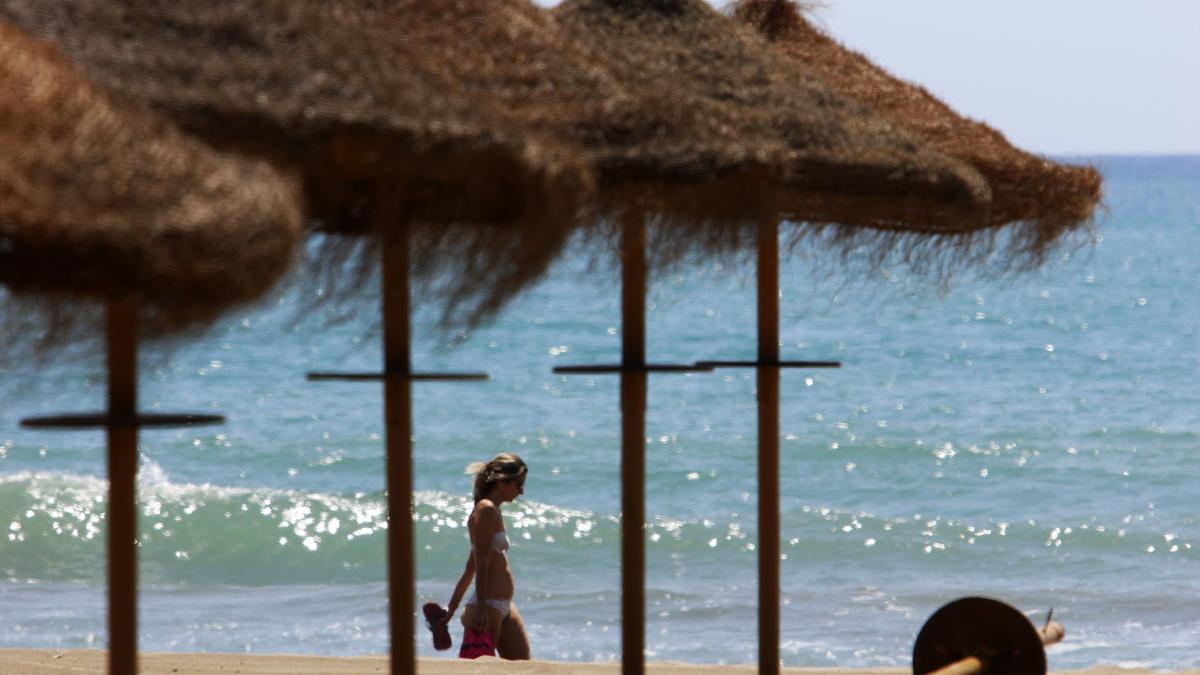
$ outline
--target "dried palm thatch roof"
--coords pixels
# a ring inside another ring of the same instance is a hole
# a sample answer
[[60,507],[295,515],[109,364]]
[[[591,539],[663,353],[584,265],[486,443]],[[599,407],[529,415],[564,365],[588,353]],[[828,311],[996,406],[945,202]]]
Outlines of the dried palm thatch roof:
[[[356,211],[372,200],[377,183],[382,182],[392,194],[405,192],[406,211],[416,220],[501,221],[535,202],[532,192],[508,189],[527,181],[532,187],[567,164],[567,154],[556,155],[525,136],[498,129],[474,104],[445,89],[442,82],[424,76],[422,65],[381,58],[352,26],[359,21],[352,10],[340,5],[279,0],[240,0],[218,3],[182,3],[169,0],[2,0],[0,14],[34,33],[54,40],[96,83],[165,111],[179,126],[215,144],[265,156],[301,168],[311,203],[310,215],[331,220],[330,228],[352,228],[362,225]],[[446,201],[444,190],[461,189],[470,180],[470,190]]]
[[[685,214],[691,222],[718,220],[728,213],[731,193],[752,204],[767,198],[788,149],[770,133],[738,134],[717,115],[704,110],[711,105],[673,87],[648,88],[628,78],[603,49],[595,48],[560,26],[552,15],[527,0],[451,0],[446,2],[349,0],[345,2],[374,12],[363,29],[392,55],[406,62],[416,61],[411,52],[420,52],[442,78],[469,100],[495,103],[503,114],[525,128],[538,128],[572,146],[582,147],[600,179],[605,204],[642,201],[662,214]],[[745,204],[732,211],[745,212]]]
[[[375,14],[367,21],[362,14],[368,7],[349,2],[312,3],[287,0],[237,0],[219,3],[192,3],[169,0],[0,0],[0,15],[55,41],[98,83],[163,110],[182,127],[216,145],[263,157],[297,170],[303,178],[309,212],[327,232],[368,233],[379,209],[387,210],[398,228],[434,223],[518,223],[530,227],[546,227],[571,218],[587,179],[570,150],[538,138],[537,131],[505,123],[488,102],[461,96],[419,49],[384,57],[362,33],[364,24],[405,37],[409,28]],[[426,250],[414,250],[414,261],[430,260],[448,251],[476,261],[470,269],[482,271],[483,279],[459,274],[458,294],[484,291],[483,307],[495,307],[511,288],[489,275],[494,270],[511,270],[514,263],[503,256],[514,248],[495,245],[501,235],[494,232],[450,236],[428,227],[422,240],[435,242]]]
[[120,101],[90,83],[53,47],[0,20],[0,280],[24,310],[31,304],[65,320],[74,301],[132,297],[144,308],[146,332],[164,334],[205,322],[229,305],[258,298],[289,267],[302,230],[298,186],[263,162],[222,156],[196,140],[187,138],[162,118]]
[[[697,115],[704,115],[734,144],[740,139],[768,139],[760,143],[769,147],[772,141],[783,151],[779,186],[763,204],[739,204],[758,213],[785,214],[799,220],[932,232],[955,232],[976,228],[988,199],[988,187],[973,169],[928,148],[859,104],[833,92],[808,71],[778,53],[746,27],[734,25],[701,0],[567,0],[553,11],[562,24],[571,28],[577,39],[610,56],[621,79],[645,90],[682,91]],[[727,198],[736,203],[740,196],[731,193]]]
[[740,197],[734,216],[744,218],[748,208],[739,202],[762,203],[777,181],[772,175],[782,163],[785,147],[767,134],[737,139],[714,116],[697,113],[703,102],[691,102],[677,91],[634,89],[618,79],[605,55],[573,38],[549,13],[527,0],[333,0],[325,5],[360,21],[359,30],[383,55],[406,68],[424,68],[423,73],[479,108],[490,108],[507,123],[522,129],[534,129],[582,151],[583,157],[600,179],[601,192],[579,214],[564,214],[553,227],[522,228],[516,237],[474,227],[446,237],[447,229],[416,233],[428,250],[460,237],[492,239],[488,249],[506,250],[503,267],[483,257],[457,256],[457,266],[471,279],[488,279],[495,288],[519,287],[540,276],[565,245],[575,225],[596,222],[620,207],[636,204],[693,224],[725,222],[731,215],[729,194]]
[[983,123],[960,116],[924,88],[892,76],[863,55],[846,48],[805,19],[801,5],[793,0],[740,0],[732,7],[733,16],[756,29],[782,52],[810,67],[835,91],[858,100],[938,150],[969,163],[987,179],[993,193],[988,225],[1018,224],[1016,239],[1033,260],[1064,234],[1090,220],[1101,195],[1101,177],[1095,168],[1057,163],[1015,148],[996,130]]

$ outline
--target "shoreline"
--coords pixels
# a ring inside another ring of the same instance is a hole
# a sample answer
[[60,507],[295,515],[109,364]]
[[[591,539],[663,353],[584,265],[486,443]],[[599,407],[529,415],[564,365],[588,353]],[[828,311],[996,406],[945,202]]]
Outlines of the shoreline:
[[[139,657],[139,673],[144,675],[279,675],[285,673],[299,675],[375,675],[388,672],[388,659],[386,655],[342,657],[295,655],[260,655],[180,652],[176,653],[142,653]],[[511,673],[525,675],[566,675],[570,673],[584,673],[588,675],[614,675],[621,671],[618,663],[577,663],[536,660],[527,662],[504,662],[489,658],[468,661],[449,658],[420,658],[418,662],[418,673],[434,675],[472,675],[490,673]],[[0,673],[20,673],[24,675],[74,675],[105,672],[106,652],[101,650],[6,649],[0,649]],[[717,675],[721,673],[756,673],[755,665],[734,666],[661,662],[647,662],[647,672],[657,675]],[[876,668],[809,668],[789,667],[781,670],[791,675],[906,675],[912,671],[902,667]],[[1051,671],[1063,675],[1146,675],[1165,672],[1101,665],[1079,670]],[[1180,675],[1200,675],[1200,669],[1165,671]]]

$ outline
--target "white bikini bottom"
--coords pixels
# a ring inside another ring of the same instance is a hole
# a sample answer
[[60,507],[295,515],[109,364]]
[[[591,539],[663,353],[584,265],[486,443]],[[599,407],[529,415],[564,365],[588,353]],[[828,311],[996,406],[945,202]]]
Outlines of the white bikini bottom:
[[[485,605],[499,611],[503,617],[507,618],[510,612],[511,604],[511,599],[488,599],[484,601]],[[471,605],[478,605],[478,598],[477,594],[466,604]]]

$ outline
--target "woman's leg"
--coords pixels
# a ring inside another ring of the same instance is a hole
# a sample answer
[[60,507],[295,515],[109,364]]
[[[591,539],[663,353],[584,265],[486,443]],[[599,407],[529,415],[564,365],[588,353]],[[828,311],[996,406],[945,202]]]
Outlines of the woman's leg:
[[508,660],[530,660],[530,647],[523,620],[513,602],[510,607],[509,615],[504,618],[500,631],[499,639],[497,646],[500,658]]

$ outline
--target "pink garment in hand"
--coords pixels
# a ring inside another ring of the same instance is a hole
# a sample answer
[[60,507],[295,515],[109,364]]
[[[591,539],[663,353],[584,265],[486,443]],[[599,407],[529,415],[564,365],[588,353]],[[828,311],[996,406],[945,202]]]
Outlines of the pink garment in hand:
[[483,656],[496,656],[495,645],[494,641],[490,633],[483,631],[477,631],[469,628],[465,630],[459,653],[459,658],[466,659],[473,659]]

